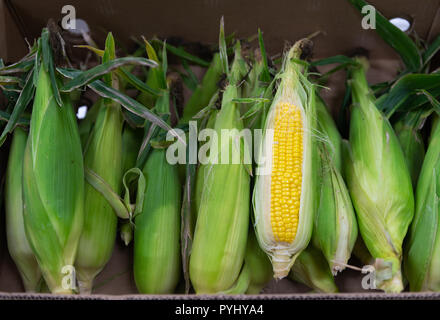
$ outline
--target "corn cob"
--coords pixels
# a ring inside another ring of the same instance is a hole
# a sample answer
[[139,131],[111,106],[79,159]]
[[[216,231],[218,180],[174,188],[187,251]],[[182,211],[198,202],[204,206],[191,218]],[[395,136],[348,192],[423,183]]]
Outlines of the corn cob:
[[[288,275],[290,269],[300,252],[307,247],[311,236],[313,224],[313,216],[317,207],[317,160],[316,147],[313,136],[316,129],[316,114],[314,92],[314,88],[301,72],[301,67],[291,59],[299,57],[304,46],[311,43],[307,40],[302,40],[294,45],[285,57],[282,72],[279,76],[281,81],[269,111],[266,121],[262,145],[259,152],[258,168],[254,191],[253,202],[257,237],[261,247],[269,256],[272,262],[275,278],[282,278]],[[275,132],[271,138],[269,128]]]
[[[84,209],[84,224],[78,248],[78,252],[75,264],[81,293],[91,293],[93,281],[96,276],[103,268],[111,257],[115,241],[117,226],[117,216],[111,206],[101,193],[90,184],[86,182],[85,186]],[[120,105],[112,101],[103,101],[93,129],[91,138],[85,151],[84,160],[85,167],[100,176],[116,193],[120,193],[122,174],[122,114]],[[111,53],[114,49],[114,41],[110,32],[106,41],[106,49],[103,60],[104,61],[114,58]],[[118,80],[112,73],[111,86],[119,89]]]
[[248,294],[256,294],[260,293],[262,289],[266,286],[273,276],[272,267],[269,259],[267,255],[263,252],[259,246],[258,242],[255,235],[255,231],[251,229],[249,231],[247,243],[245,259],[245,263],[248,269],[249,269],[250,279],[249,285],[246,292]]
[[310,245],[299,255],[290,272],[289,277],[293,280],[304,284],[317,292],[326,293],[335,293],[339,291],[334,281],[334,279],[330,269],[322,253],[312,245]]
[[190,98],[184,107],[183,112],[183,116],[180,121],[181,123],[185,123],[190,121],[201,109],[207,106],[212,96],[214,95],[218,88],[218,84],[220,80],[222,73],[220,57],[219,53],[215,53],[213,57],[212,61],[203,78],[200,84],[192,94]]
[[[220,162],[223,153],[228,151],[228,163],[217,163],[210,157],[204,169],[204,187],[201,193],[193,244],[190,259],[190,278],[196,293],[215,293],[225,291],[231,288],[238,278],[243,265],[249,221],[250,177],[242,163],[236,164],[232,162],[232,153],[236,151],[230,144],[230,139],[221,139],[221,129],[243,129],[243,124],[241,120],[237,104],[231,100],[239,96],[237,85],[242,77],[238,61],[241,59],[239,43],[235,51],[235,58],[228,79],[229,83],[223,93],[221,109],[216,117],[214,128],[218,138],[218,149],[211,148],[209,153],[215,153]],[[233,133],[232,142],[239,137],[238,133]]]
[[72,266],[76,255],[77,247],[83,224],[84,183],[84,174],[81,144],[77,125],[70,101],[63,94],[61,107],[56,103],[49,76],[43,65],[39,71],[37,87],[32,112],[29,136],[25,152],[23,167],[24,219],[27,238],[36,257],[44,278],[52,293],[71,293],[74,284],[63,285],[65,267]]
[[341,138],[334,122],[321,99],[317,99],[317,107],[319,128],[323,136],[323,141],[319,142],[321,161],[321,169],[320,182],[321,188],[319,206],[315,219],[315,226],[313,236],[313,241],[317,248],[320,248],[328,262],[332,273],[336,275],[337,272],[344,270],[350,256],[357,237],[357,224],[354,211],[348,191],[344,181],[340,173],[341,165]]
[[355,215],[347,187],[340,173],[333,164],[328,152],[325,147],[321,149],[322,163],[322,169],[320,203],[315,219],[314,239],[323,253],[331,269],[332,273],[336,275],[340,271],[344,270],[350,256],[357,237],[357,224]]
[[417,183],[418,176],[420,172],[424,157],[425,153],[425,149],[422,136],[420,132],[417,128],[415,123],[411,123],[411,119],[410,121],[401,120],[394,125],[395,132],[398,138],[404,154],[405,158],[411,177],[413,188],[415,188]]
[[416,194],[416,204],[415,217],[410,229],[409,238],[405,250],[404,272],[409,282],[411,291],[440,291],[440,255],[439,216],[438,187],[440,167],[440,159],[439,155],[440,143],[440,126],[435,126],[422,167],[417,185]]
[[23,203],[22,184],[24,151],[26,146],[27,134],[23,129],[17,127],[14,131],[14,135],[9,155],[5,186],[6,231],[8,250],[19,271],[26,292],[38,292],[41,284],[42,276],[36,259],[30,247],[26,237],[23,220]]
[[359,57],[356,61],[358,65],[350,69],[353,107],[350,126],[350,148],[349,155],[350,159],[346,164],[346,175],[350,193],[357,216],[361,235],[369,251],[375,259],[376,275],[376,284],[378,288],[387,292],[400,292],[403,288],[401,272],[402,243],[414,214],[414,201],[410,175],[398,140],[389,122],[375,106],[375,99],[369,91],[365,75],[366,62]]
[[179,279],[181,270],[180,259],[180,215],[181,191],[177,166],[171,165],[167,162],[165,149],[154,149],[147,160],[143,172],[147,182],[142,213],[136,216],[135,220],[134,241],[134,274],[136,285],[140,293],[162,294],[174,292]]
[[[81,293],[91,293],[93,280],[105,265],[111,256],[115,241],[117,222],[117,217],[112,208],[103,195],[87,182],[85,188],[85,216],[84,225],[79,244],[77,257],[75,263]],[[121,185],[122,171],[122,117],[120,106],[114,103],[104,105],[101,109],[92,132],[92,136],[85,154],[85,166],[100,176],[115,192],[119,193]]]

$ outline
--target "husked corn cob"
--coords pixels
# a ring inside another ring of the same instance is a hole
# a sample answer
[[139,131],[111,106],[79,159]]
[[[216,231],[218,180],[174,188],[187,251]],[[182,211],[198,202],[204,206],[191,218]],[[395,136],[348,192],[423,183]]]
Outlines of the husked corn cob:
[[73,266],[83,223],[84,189],[84,174],[81,144],[77,125],[70,101],[67,96],[62,95],[62,107],[57,105],[48,73],[43,64],[39,71],[37,86],[32,112],[29,136],[24,156],[23,171],[24,221],[27,238],[35,255],[45,280],[52,293],[72,293],[73,283],[67,285],[63,281]]
[[334,281],[334,278],[330,269],[322,253],[312,245],[309,245],[297,258],[290,272],[289,277],[293,280],[304,284],[317,292],[326,293],[335,293],[339,291]]
[[346,176],[351,196],[358,220],[360,233],[369,251],[375,259],[376,275],[376,284],[379,289],[389,292],[400,292],[403,288],[401,272],[402,243],[414,215],[414,199],[410,176],[400,144],[389,122],[375,106],[375,99],[369,90],[365,75],[366,61],[358,57],[356,66],[350,69],[353,107],[350,126],[350,147],[349,155],[350,159],[346,164]]
[[136,285],[140,293],[160,294],[173,293],[179,280],[181,270],[180,259],[180,219],[181,191],[177,166],[169,164],[166,158],[166,149],[153,149],[146,162],[143,172],[147,183],[142,212],[135,217],[134,240],[134,274]]
[[302,73],[300,65],[290,60],[300,57],[302,46],[309,44],[309,40],[303,40],[295,44],[284,58],[283,69],[280,75],[281,81],[274,99],[267,115],[262,144],[260,151],[253,201],[257,237],[261,247],[270,257],[273,267],[275,278],[282,278],[288,275],[290,269],[298,255],[308,244],[311,236],[313,224],[313,216],[317,207],[317,162],[316,147],[313,136],[316,129],[316,114],[314,92],[314,88]]
[[[211,148],[209,158],[203,173],[204,187],[201,193],[193,244],[190,257],[190,278],[196,293],[216,293],[225,291],[231,288],[238,278],[243,265],[249,221],[250,177],[242,163],[233,163],[232,154],[237,151],[235,142],[239,137],[239,133],[234,131],[231,132],[232,139],[221,139],[221,129],[236,129],[241,130],[243,126],[238,107],[233,99],[239,97],[237,86],[241,78],[238,62],[241,57],[239,44],[235,51],[235,58],[228,78],[229,82],[223,93],[221,109],[216,117],[214,128],[218,138],[218,149]],[[215,153],[219,162],[224,152],[228,152],[228,163],[217,163],[211,155]]]
[[8,165],[6,174],[5,189],[6,232],[8,249],[10,254],[18,269],[26,292],[38,292],[42,281],[42,276],[36,259],[26,237],[23,219],[23,195],[22,188],[23,166],[23,161],[27,138],[27,132],[18,127],[14,131],[13,141],[9,153]]
[[317,99],[318,121],[323,140],[319,142],[321,166],[320,183],[321,187],[319,205],[315,218],[315,226],[313,236],[313,241],[316,246],[321,249],[328,263],[333,274],[343,270],[349,259],[357,237],[357,224],[355,215],[349,194],[347,188],[340,172],[341,166],[341,138],[334,122],[321,99]]
[[409,282],[411,291],[440,291],[440,266],[439,205],[438,197],[439,193],[440,151],[440,128],[438,125],[433,128],[431,141],[430,141],[417,184],[416,195],[416,207],[414,220],[410,228],[409,237],[406,243],[404,266],[405,275]]

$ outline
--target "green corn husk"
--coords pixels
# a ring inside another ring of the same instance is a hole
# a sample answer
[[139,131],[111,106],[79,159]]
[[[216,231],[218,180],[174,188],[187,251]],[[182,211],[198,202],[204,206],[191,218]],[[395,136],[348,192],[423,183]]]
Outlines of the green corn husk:
[[[90,184],[86,182],[85,187],[85,220],[79,244],[77,257],[75,263],[81,293],[91,293],[93,280],[106,264],[111,256],[115,241],[117,226],[117,216],[111,206],[101,193]],[[119,194],[121,186],[122,172],[122,118],[121,107],[113,102],[103,106],[96,121],[88,147],[85,153],[84,163],[86,167],[101,177],[113,190]]]
[[[319,164],[317,152],[315,135],[317,134],[316,115],[315,89],[302,72],[302,66],[293,60],[299,58],[304,46],[312,45],[309,39],[303,39],[295,44],[284,57],[283,68],[278,76],[281,80],[274,99],[267,115],[263,138],[258,157],[260,165],[257,172],[253,196],[253,203],[257,238],[261,247],[269,256],[273,266],[275,279],[287,276],[291,267],[300,253],[307,247],[312,235],[313,219],[318,206],[318,195],[319,189],[318,180]],[[269,160],[270,169],[265,166],[264,159],[272,159],[272,154],[274,138],[266,139],[267,131],[274,128],[276,110],[281,103],[286,103],[292,108],[300,108],[303,128],[303,142],[301,194],[298,220],[298,228],[292,242],[286,242],[278,241],[274,234],[271,223],[270,206],[272,162]]]
[[[239,97],[237,85],[241,76],[238,64],[241,49],[238,44],[235,51],[235,57],[229,78],[229,82],[223,93],[221,109],[216,117],[214,128],[218,138],[218,149],[210,148],[210,156],[204,172],[204,186],[200,199],[189,267],[190,278],[196,293],[217,293],[230,289],[239,277],[244,260],[249,221],[250,177],[243,163],[234,164],[232,160],[235,144],[230,142],[238,138],[238,132],[232,134],[232,139],[221,139],[221,129],[236,129],[241,130],[243,126],[237,104],[231,100]],[[228,163],[220,163],[222,153],[229,152]],[[218,163],[212,160],[217,155]]]
[[[204,187],[205,175],[205,171],[208,166],[206,165],[201,164],[198,168],[196,175],[196,180],[194,196],[194,200],[195,206],[192,207],[195,211],[195,215],[196,217],[201,201],[202,194]],[[205,128],[210,129],[214,129],[217,116],[219,111],[214,109],[209,117]]]
[[193,93],[188,101],[185,105],[183,111],[183,115],[181,119],[180,118],[180,123],[186,123],[190,121],[200,110],[207,106],[211,98],[215,93],[218,89],[218,84],[220,80],[222,73],[222,69],[221,64],[220,57],[219,53],[215,53],[213,57],[212,61],[203,78],[201,82]]
[[341,137],[331,116],[328,112],[322,100],[318,97],[317,102],[318,124],[323,136],[323,141],[319,143],[321,159],[321,168],[320,183],[321,187],[319,205],[315,218],[313,241],[317,248],[320,248],[330,266],[331,272],[335,275],[340,271],[344,270],[349,259],[358,234],[356,218],[347,187],[340,172],[342,165],[341,152],[342,142]]
[[63,279],[66,275],[64,268],[74,264],[79,238],[82,230],[83,220],[84,190],[84,171],[80,138],[76,121],[71,104],[66,95],[62,96],[63,105],[58,107],[48,74],[42,65],[39,73],[36,92],[32,112],[29,135],[24,158],[23,170],[24,220],[27,238],[36,257],[44,278],[52,293],[72,293],[73,284],[69,286],[63,285]]
[[430,135],[428,141],[428,145],[430,142],[434,137],[434,133],[436,130],[436,128],[439,124],[440,117],[436,114],[433,114],[432,119],[431,126],[431,130]]
[[27,133],[18,126],[14,131],[13,141],[10,148],[5,185],[5,202],[7,243],[9,252],[18,269],[26,292],[38,292],[42,281],[42,276],[36,259],[26,237],[23,219],[23,197],[22,188],[23,166],[23,161],[27,138]]
[[80,122],[79,126],[79,130],[81,142],[83,149],[86,149],[87,144],[91,136],[92,129],[95,123],[101,107],[103,101],[100,97],[92,106],[88,111],[85,118]]
[[[75,265],[80,289],[80,293],[91,293],[94,278],[104,267],[112,255],[117,231],[117,216],[107,199],[89,183],[85,182],[84,211],[85,212],[83,229],[80,239]],[[122,183],[122,132],[123,118],[120,105],[110,100],[103,100],[84,155],[84,164],[85,168],[92,171],[105,181],[110,188],[119,195]],[[106,41],[106,48],[103,59],[104,63],[114,58],[114,40],[110,32]],[[112,87],[119,89],[119,82],[114,74],[109,74]]]
[[[147,76],[146,85],[154,89],[161,88],[163,84],[162,82],[163,72],[163,67],[159,60],[156,53],[149,43],[147,42],[144,44],[146,45],[148,58],[158,63],[158,67],[149,69]],[[158,97],[150,93],[146,92],[142,92],[138,95],[137,100],[145,106],[151,109],[155,104],[158,98]]]
[[142,212],[135,218],[134,241],[134,274],[136,285],[140,293],[159,294],[173,293],[178,283],[181,271],[180,241],[180,219],[181,191],[177,166],[169,164],[166,158],[166,149],[153,149],[143,169],[147,184]]
[[351,69],[351,82],[353,107],[350,126],[350,160],[346,164],[346,175],[350,193],[357,215],[359,226],[359,230],[366,245],[375,260],[376,274],[376,284],[378,288],[387,292],[399,292],[403,290],[401,270],[402,248],[402,243],[414,215],[414,199],[410,176],[400,144],[389,122],[375,106],[375,99],[369,90],[365,75],[365,69],[366,61],[358,59],[359,66]]
[[302,252],[296,260],[288,276],[293,280],[304,284],[312,289],[316,292],[323,293],[337,293],[338,289],[334,281],[334,278],[325,258],[319,250],[310,245]]
[[425,153],[425,149],[423,139],[421,134],[419,130],[413,125],[409,124],[404,121],[399,121],[394,125],[394,129],[396,134],[398,138],[404,154],[405,158],[411,177],[413,188],[416,188],[417,182],[418,177],[422,166]]
[[422,167],[417,185],[416,194],[416,204],[415,217],[410,229],[408,240],[406,244],[405,251],[404,269],[406,277],[409,282],[411,291],[440,291],[440,269],[439,202],[440,164],[440,126],[435,126],[432,135]]
[[334,165],[327,149],[324,146],[321,151],[322,162],[321,191],[318,211],[315,217],[314,242],[322,251],[330,267],[332,273],[336,275],[340,271],[344,270],[349,259],[358,234],[356,218],[347,187],[340,173]]
[[122,135],[122,168],[124,173],[136,165],[136,161],[140,147],[142,142],[143,134],[141,129],[135,129],[126,124],[124,127]]
[[246,250],[245,259],[245,264],[249,271],[250,279],[246,294],[258,294],[268,283],[273,277],[272,265],[268,257],[261,249],[256,238],[255,231],[251,229],[249,231]]
[[317,94],[316,101],[316,107],[318,126],[321,132],[325,135],[324,137],[330,156],[335,167],[340,172],[342,168],[342,139],[334,121],[321,97]]

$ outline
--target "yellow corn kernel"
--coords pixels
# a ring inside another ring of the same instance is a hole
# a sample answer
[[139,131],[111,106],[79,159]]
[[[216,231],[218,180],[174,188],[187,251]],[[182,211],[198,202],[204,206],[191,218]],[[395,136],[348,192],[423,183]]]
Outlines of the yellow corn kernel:
[[[300,109],[292,104],[281,102],[277,106],[274,129],[273,162],[273,168],[271,180],[271,208],[270,213],[272,230],[275,238],[278,241],[290,243],[294,240],[296,235],[299,215],[301,187],[302,178],[301,173],[303,141],[303,129]],[[282,207],[278,206],[279,203],[284,203]],[[292,166],[293,162],[297,165]]]

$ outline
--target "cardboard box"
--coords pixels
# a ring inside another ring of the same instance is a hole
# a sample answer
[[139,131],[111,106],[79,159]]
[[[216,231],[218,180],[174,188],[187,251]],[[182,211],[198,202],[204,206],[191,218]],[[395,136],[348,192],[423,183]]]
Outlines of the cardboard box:
[[[122,44],[130,44],[130,37],[144,35],[148,38],[154,35],[164,38],[175,36],[190,41],[198,41],[204,43],[216,43],[218,38],[218,27],[220,16],[224,15],[227,34],[236,31],[237,37],[248,37],[255,34],[259,26],[263,30],[268,53],[273,54],[281,52],[286,41],[293,42],[316,31],[322,31],[321,35],[315,38],[314,58],[320,58],[340,54],[346,54],[359,47],[369,50],[371,66],[368,75],[370,83],[380,82],[393,79],[401,65],[398,56],[372,30],[362,30],[359,13],[344,0],[308,0],[300,1],[278,0],[267,1],[263,0],[188,0],[182,1],[164,0],[160,1],[76,0],[69,1],[61,0],[40,1],[24,0],[0,0],[0,56],[6,62],[16,61],[27,52],[26,38],[29,43],[39,36],[48,19],[62,20],[61,8],[67,4],[75,6],[77,17],[85,20],[89,25],[94,39],[103,44],[107,31],[111,31]],[[380,298],[395,299],[423,299],[440,298],[440,293],[404,293],[396,295],[386,295],[382,293],[363,290],[361,284],[363,275],[359,271],[347,270],[335,280],[343,293],[335,295],[305,294],[309,290],[305,287],[286,280],[271,282],[258,299],[376,299]],[[157,299],[157,296],[137,295],[132,273],[132,247],[126,248],[118,238],[113,257],[96,280],[95,295],[86,297],[90,299]],[[440,33],[440,8],[438,0],[424,0],[422,6],[419,1],[405,0],[370,1],[387,17],[405,17],[413,21],[413,27],[421,38],[431,40]],[[52,295],[40,295],[24,294],[19,276],[6,248],[3,221],[1,235],[0,276],[0,298],[11,299],[29,298],[54,299]],[[335,113],[344,92],[344,74],[340,73],[331,78],[329,85],[332,90],[323,94]],[[7,151],[3,146],[0,156],[4,168]],[[183,298],[178,295],[161,297],[166,299]],[[190,299],[208,298],[201,296],[191,296]],[[79,299],[77,295],[66,299]]]

